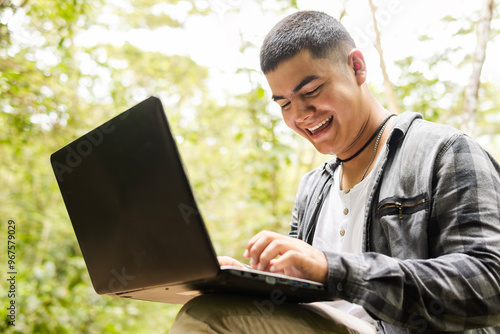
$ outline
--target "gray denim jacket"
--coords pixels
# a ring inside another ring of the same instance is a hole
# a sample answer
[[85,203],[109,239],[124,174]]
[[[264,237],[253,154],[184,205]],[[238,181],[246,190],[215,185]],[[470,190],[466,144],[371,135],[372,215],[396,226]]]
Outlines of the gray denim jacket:
[[[329,263],[328,287],[331,295],[363,306],[377,321],[378,330],[382,333],[422,333],[434,331],[469,333],[500,333],[500,316],[500,165],[473,140],[457,130],[447,126],[424,121],[419,114],[407,112],[396,117],[387,145],[386,155],[381,157],[372,173],[376,173],[373,179],[365,215],[364,249],[362,254],[331,253],[325,252]],[[312,243],[318,215],[325,197],[333,182],[333,173],[339,164],[333,159],[305,175],[300,184],[292,218],[290,235]]]

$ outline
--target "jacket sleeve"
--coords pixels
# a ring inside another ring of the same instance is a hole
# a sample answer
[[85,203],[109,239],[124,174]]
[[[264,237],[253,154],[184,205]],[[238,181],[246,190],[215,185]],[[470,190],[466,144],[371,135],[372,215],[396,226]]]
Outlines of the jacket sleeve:
[[292,218],[290,225],[289,236],[302,239],[307,242],[312,243],[312,240],[307,240],[307,237],[311,238],[313,234],[307,232],[312,232],[314,229],[316,218],[322,205],[322,200],[328,191],[332,181],[333,171],[326,165],[331,163],[331,161],[321,165],[303,176],[299,185],[299,188],[296,196],[295,203],[292,213]]
[[314,189],[312,185],[317,186],[317,182],[315,182],[313,175],[317,174],[317,168],[304,175],[300,181],[294,205],[290,225],[289,236],[295,238],[299,238],[300,230],[305,228],[299,223],[304,221],[306,218],[304,217],[306,214],[305,210],[306,204],[309,200],[309,196],[311,196],[312,189]]
[[411,328],[420,332],[426,330],[461,331],[468,328],[489,327],[500,325],[500,167],[474,140],[462,135],[442,150],[435,160],[430,198],[430,214],[425,222],[427,235],[421,241],[427,240],[428,259],[401,259],[375,252],[352,254],[326,253],[329,264],[328,288],[333,295],[363,306],[373,317],[393,325]]

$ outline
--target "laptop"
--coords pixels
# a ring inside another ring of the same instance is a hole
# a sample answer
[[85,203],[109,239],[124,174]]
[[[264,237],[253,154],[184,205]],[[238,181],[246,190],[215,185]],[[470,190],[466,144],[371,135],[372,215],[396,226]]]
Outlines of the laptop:
[[174,138],[160,100],[155,97],[150,97],[79,138],[51,155],[51,164],[93,285],[97,293],[123,298],[181,304],[201,294],[220,293],[248,295],[266,299],[295,302],[307,302],[332,300],[324,284],[302,279],[237,267],[220,267],[215,252],[187,176]]

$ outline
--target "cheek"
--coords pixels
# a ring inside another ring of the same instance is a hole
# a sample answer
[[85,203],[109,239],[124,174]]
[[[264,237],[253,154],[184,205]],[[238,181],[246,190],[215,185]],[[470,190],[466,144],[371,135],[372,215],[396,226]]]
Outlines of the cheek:
[[292,117],[286,117],[286,115],[283,115],[283,119],[288,128],[289,128],[295,132],[296,133],[306,138],[307,138],[307,136],[302,129],[298,128],[295,123]]
[[330,112],[336,110],[334,109],[338,109],[339,105],[342,105],[342,100],[340,96],[334,96],[330,93],[331,94],[323,94],[317,98],[316,98],[314,102],[314,106],[317,111],[321,111]]
[[290,115],[284,112],[282,112],[282,116],[283,120],[288,127],[294,130],[296,129],[295,124],[293,120],[293,116],[292,118],[291,115]]

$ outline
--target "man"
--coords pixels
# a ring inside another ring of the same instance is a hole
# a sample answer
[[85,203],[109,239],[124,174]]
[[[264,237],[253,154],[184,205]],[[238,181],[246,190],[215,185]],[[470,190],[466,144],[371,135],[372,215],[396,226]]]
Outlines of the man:
[[[181,330],[216,332],[350,332],[421,333],[427,331],[449,331],[471,333],[500,332],[500,307],[500,165],[473,140],[453,128],[424,121],[419,114],[407,112],[394,117],[375,99],[366,83],[367,68],[363,55],[345,29],[333,18],[320,12],[299,12],[285,18],[274,27],[264,41],[261,51],[261,66],[270,86],[274,100],[281,106],[284,120],[289,127],[312,143],[319,152],[337,156],[303,177],[293,212],[289,237],[266,231],[260,232],[250,240],[244,253],[253,268],[290,275],[326,283],[330,292],[341,300],[330,304],[294,305],[276,305],[271,314],[259,314],[249,299],[226,296],[202,296],[185,305],[173,326],[173,332]],[[219,263],[241,265],[235,260],[222,257]]]

